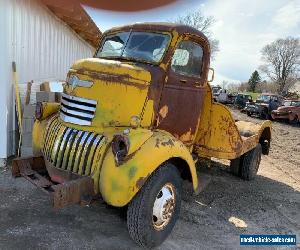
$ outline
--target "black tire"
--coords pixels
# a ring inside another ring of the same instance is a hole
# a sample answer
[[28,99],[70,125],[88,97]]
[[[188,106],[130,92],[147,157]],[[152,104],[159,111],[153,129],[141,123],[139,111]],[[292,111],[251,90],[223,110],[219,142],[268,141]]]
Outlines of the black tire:
[[271,115],[272,114],[267,114],[267,118],[266,119],[273,121],[273,119]]
[[230,170],[231,174],[233,174],[235,176],[240,177],[241,175],[241,165],[243,161],[243,155],[235,159],[231,160],[230,165]]
[[241,167],[241,172],[240,174],[242,179],[247,180],[253,180],[256,176],[260,163],[261,160],[262,150],[261,144],[258,144],[255,148],[244,154],[243,161]]
[[[173,165],[169,163],[165,163],[158,168],[149,178],[141,189],[129,204],[127,212],[127,224],[129,233],[132,239],[138,244],[143,247],[150,248],[160,245],[170,234],[179,216],[181,203],[182,185],[182,180],[178,169]],[[158,196],[161,189],[167,184],[173,185],[175,196],[175,203],[173,213],[167,224],[159,230],[155,228],[153,212],[154,203]]]
[[290,120],[289,118],[289,123],[292,125],[294,125],[298,123],[298,117],[296,114],[293,120]]
[[265,155],[269,155],[270,147],[270,142],[269,140],[265,140],[260,142],[262,149],[262,154]]
[[247,112],[247,116],[251,117],[251,114],[248,110]]

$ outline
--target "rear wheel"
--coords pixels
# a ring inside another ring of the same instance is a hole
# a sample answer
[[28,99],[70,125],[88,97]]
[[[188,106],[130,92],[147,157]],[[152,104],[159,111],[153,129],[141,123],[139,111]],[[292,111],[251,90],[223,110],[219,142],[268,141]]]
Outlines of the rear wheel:
[[296,115],[292,118],[294,119],[289,119],[289,123],[292,124],[297,124],[298,122],[298,116]]
[[241,164],[243,161],[243,155],[235,159],[231,160],[230,165],[230,172],[234,175],[240,177]]
[[262,149],[261,144],[258,144],[255,148],[244,154],[243,159],[241,166],[240,173],[241,178],[245,180],[252,180],[254,179],[256,175],[260,164],[262,152]]
[[151,248],[160,245],[168,236],[171,232],[179,216],[181,203],[182,181],[179,171],[175,166],[169,163],[166,163],[159,167],[149,178],[145,184],[129,204],[127,212],[127,224],[130,235],[135,242],[144,247]]

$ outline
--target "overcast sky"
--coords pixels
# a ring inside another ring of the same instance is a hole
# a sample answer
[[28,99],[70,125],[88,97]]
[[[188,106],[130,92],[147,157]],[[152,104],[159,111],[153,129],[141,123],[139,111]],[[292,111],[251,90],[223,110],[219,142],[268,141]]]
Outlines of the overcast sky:
[[222,0],[212,0],[208,1],[204,0],[183,0],[164,7],[143,12],[125,13],[95,10],[88,8],[86,9],[102,32],[112,27],[136,22],[155,21],[167,21],[175,19],[177,15],[194,10],[198,8],[202,10],[203,14],[209,16],[214,16],[216,22],[212,28],[213,34],[220,42],[220,50],[211,65],[215,69],[216,73],[215,84],[221,84],[222,80],[235,81],[244,81],[248,80],[251,74],[261,63],[261,56],[260,51],[263,46],[279,38],[290,36],[300,37],[300,0]]

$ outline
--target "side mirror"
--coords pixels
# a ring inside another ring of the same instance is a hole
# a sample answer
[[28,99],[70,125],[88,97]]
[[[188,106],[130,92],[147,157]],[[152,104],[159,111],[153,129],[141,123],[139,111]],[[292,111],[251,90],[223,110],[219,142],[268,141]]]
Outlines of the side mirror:
[[212,82],[214,79],[214,69],[213,68],[209,68],[208,75],[208,82]]

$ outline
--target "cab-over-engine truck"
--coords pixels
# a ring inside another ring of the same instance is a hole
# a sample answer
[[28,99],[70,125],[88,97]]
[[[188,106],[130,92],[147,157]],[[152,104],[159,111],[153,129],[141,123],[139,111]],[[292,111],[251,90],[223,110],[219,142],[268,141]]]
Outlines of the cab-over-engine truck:
[[94,57],[75,62],[68,72],[61,103],[41,103],[37,105],[36,118],[33,130],[34,156],[27,158],[14,159],[12,169],[13,177],[21,176],[38,186],[51,195],[54,207],[60,208],[70,204],[88,201],[99,194],[105,202],[116,207],[127,207],[127,223],[130,236],[141,246],[152,247],[161,244],[170,233],[179,215],[181,203],[183,180],[190,182],[192,191],[197,194],[199,187],[195,163],[197,157],[226,159],[231,160],[230,168],[234,174],[246,180],[250,180],[254,178],[258,170],[262,154],[268,154],[271,137],[271,125],[269,120],[259,124],[234,120],[228,108],[213,101],[211,88],[208,82],[208,76],[210,60],[210,49],[208,40],[199,30],[183,25],[152,23],[145,23],[126,26],[112,29],[104,33]]

